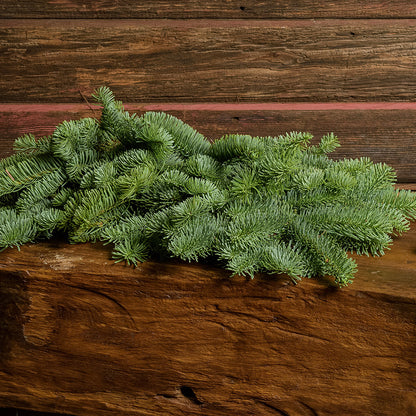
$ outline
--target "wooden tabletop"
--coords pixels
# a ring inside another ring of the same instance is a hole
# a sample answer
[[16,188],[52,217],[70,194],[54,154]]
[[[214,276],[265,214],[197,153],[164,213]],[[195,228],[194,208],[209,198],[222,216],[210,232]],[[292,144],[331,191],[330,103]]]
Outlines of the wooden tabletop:
[[355,280],[350,286],[340,289],[330,285],[331,279],[305,279],[294,286],[287,277],[258,276],[254,279],[229,278],[229,272],[213,266],[179,262],[160,263],[149,260],[135,268],[111,261],[111,247],[98,244],[70,244],[55,240],[6,250],[0,254],[0,302],[2,306],[0,347],[0,407],[15,407],[80,415],[90,414],[99,415],[210,415],[415,415],[416,410],[416,228],[413,224],[411,230],[395,240],[392,249],[381,258],[357,257],[358,270]]
[[[114,279],[154,279],[156,269],[158,278],[162,276],[172,279],[172,283],[187,282],[197,276],[197,281],[207,283],[211,279],[218,281],[226,279],[229,284],[233,283],[254,286],[267,283],[271,288],[289,284],[289,279],[283,275],[274,275],[274,277],[259,275],[252,281],[238,277],[230,278],[231,273],[218,267],[205,264],[188,263],[173,259],[166,263],[159,263],[151,260],[141,264],[136,268],[127,266],[121,263],[116,264],[111,258],[112,246],[99,243],[69,244],[64,240],[53,240],[25,245],[18,249],[10,248],[0,253],[0,271],[3,273],[19,271],[28,275],[41,272],[45,279],[54,279],[55,274],[77,273],[81,276],[87,275],[104,276]],[[351,255],[356,261],[358,265],[358,271],[352,284],[340,290],[345,291],[366,291],[408,297],[416,300],[416,223],[412,223],[409,231],[399,236],[395,236],[392,245],[385,255],[380,257]],[[334,284],[329,276],[328,278],[304,279],[297,286],[303,290],[319,288],[326,290]]]

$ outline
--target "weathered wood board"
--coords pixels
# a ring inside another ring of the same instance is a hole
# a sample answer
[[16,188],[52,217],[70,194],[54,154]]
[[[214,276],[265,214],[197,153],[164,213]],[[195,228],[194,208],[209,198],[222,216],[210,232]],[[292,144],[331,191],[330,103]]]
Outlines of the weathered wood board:
[[413,101],[416,93],[415,62],[416,20],[390,19],[350,20],[346,19],[308,20],[178,20],[155,19],[131,20],[2,19],[0,23],[0,88],[2,102],[68,102],[79,101],[79,89],[89,92],[102,85],[107,85],[113,89],[116,95],[126,102],[171,102],[214,101],[218,102],[363,101]]
[[8,249],[0,254],[1,347],[0,362],[0,406],[69,413],[76,415],[243,415],[270,416],[348,415],[407,416],[416,415],[416,229],[414,225],[410,232],[396,240],[391,251],[382,258],[358,258],[359,270],[354,283],[343,290],[328,286],[328,280],[305,280],[295,286],[285,278],[258,277],[253,280],[228,277],[228,272],[206,265],[147,262],[135,269],[111,262],[110,248],[91,244],[70,245],[59,241],[24,246],[20,251]]
[[7,18],[149,18],[252,18],[326,18],[330,17],[349,18],[416,18],[416,9],[412,1],[396,0],[368,0],[364,2],[357,0],[341,0],[335,1],[323,0],[318,2],[314,0],[305,0],[301,2],[294,0],[268,0],[259,2],[246,0],[210,0],[202,2],[196,0],[178,1],[157,0],[149,1],[126,0],[122,1],[97,0],[93,2],[88,2],[76,0],[21,0],[17,2],[13,0],[3,0],[0,4],[0,18]]

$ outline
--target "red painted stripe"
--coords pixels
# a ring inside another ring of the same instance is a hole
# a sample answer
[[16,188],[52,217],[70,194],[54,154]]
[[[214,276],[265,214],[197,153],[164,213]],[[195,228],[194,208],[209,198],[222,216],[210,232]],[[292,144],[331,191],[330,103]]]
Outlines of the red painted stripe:
[[263,27],[267,28],[276,27],[299,27],[322,26],[320,25],[341,27],[350,26],[380,26],[384,27],[397,25],[404,26],[411,26],[416,25],[416,19],[401,19],[397,18],[389,19],[343,19],[323,18],[315,19],[310,19],[0,19],[0,27],[3,28],[59,28],[64,29],[77,27],[88,28],[102,28],[115,27],[119,28],[128,27],[164,27],[187,28],[215,28],[232,27],[236,28],[243,27]]
[[[329,102],[311,103],[274,103],[269,103],[125,103],[126,110],[145,111],[319,111],[348,110],[352,111],[385,110],[416,110],[416,102],[361,102],[333,103]],[[35,112],[39,113],[50,112],[76,112],[88,110],[91,111],[87,104],[81,103],[67,103],[44,103],[40,104],[26,103],[2,103],[0,106],[0,112],[4,113],[11,112]],[[98,111],[100,106],[94,106]]]
[[[0,103],[0,112],[4,113],[11,112],[33,112],[42,113],[49,112],[47,113],[60,112],[77,112],[82,111],[88,108],[87,104],[71,103],[66,104],[62,103],[44,103],[40,104],[28,103]],[[99,109],[98,105],[96,109]]]
[[343,110],[416,110],[416,103],[401,102],[393,103],[378,102],[368,103],[355,103],[350,103],[171,103],[149,104],[138,105],[130,104],[126,104],[126,109],[133,108],[142,108],[148,111],[240,111],[318,111]]

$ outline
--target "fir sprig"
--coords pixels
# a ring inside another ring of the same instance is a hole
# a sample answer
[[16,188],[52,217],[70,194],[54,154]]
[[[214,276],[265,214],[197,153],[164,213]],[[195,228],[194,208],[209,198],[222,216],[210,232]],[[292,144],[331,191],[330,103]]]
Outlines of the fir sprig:
[[369,158],[334,160],[327,156],[340,145],[334,133],[324,135],[318,144],[311,145],[311,133],[293,132],[275,137],[252,137],[247,135],[229,134],[212,143],[184,122],[168,114],[149,112],[140,117],[127,112],[109,89],[103,86],[93,95],[102,107],[101,120],[89,118],[61,123],[51,136],[37,139],[32,135],[25,135],[14,141],[15,154],[0,161],[0,249],[51,237],[57,230],[67,233],[71,243],[100,240],[114,245],[113,259],[135,265],[153,256],[163,257],[170,256],[192,261],[208,258],[236,274],[254,277],[256,273],[286,274],[295,282],[304,277],[331,275],[340,287],[352,282],[357,266],[346,253],[353,250],[359,254],[381,255],[392,245],[392,235],[409,230],[409,220],[416,220],[416,200],[413,192],[394,189],[395,171],[384,163],[373,163]]

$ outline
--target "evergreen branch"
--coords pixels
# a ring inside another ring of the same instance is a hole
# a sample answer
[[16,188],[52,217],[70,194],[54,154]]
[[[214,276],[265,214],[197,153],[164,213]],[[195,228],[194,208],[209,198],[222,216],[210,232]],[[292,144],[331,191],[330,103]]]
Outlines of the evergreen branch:
[[88,118],[60,123],[50,137],[37,139],[29,133],[15,140],[15,154],[0,161],[0,249],[51,237],[56,229],[66,232],[71,243],[100,240],[114,245],[113,259],[135,265],[151,257],[173,256],[188,261],[210,258],[233,273],[254,277],[256,273],[287,274],[295,283],[302,277],[332,275],[339,287],[351,283],[356,269],[356,263],[347,254],[348,250],[361,254],[382,255],[391,245],[393,235],[407,231],[411,220],[416,219],[416,200],[414,192],[394,190],[396,174],[389,165],[372,162],[369,158],[334,160],[327,155],[339,147],[338,138],[330,132],[316,145],[310,146],[311,133],[291,132],[275,137],[254,137],[238,134],[225,135],[211,144],[206,138],[184,122],[168,114],[149,112],[140,117],[128,113],[109,88],[102,87],[92,96],[103,106],[100,120]]
[[45,208],[34,217],[37,229],[37,237],[41,236],[45,238],[49,238],[52,237],[54,230],[60,228],[64,217],[64,213],[62,210],[54,208]]
[[24,161],[32,158],[36,156],[30,153],[20,152],[22,153],[16,153],[9,156],[5,158],[0,160],[0,172],[5,170],[10,166],[12,166],[22,161]]
[[217,160],[207,155],[196,154],[191,156],[186,160],[185,165],[186,172],[190,175],[197,177],[205,178],[211,180],[216,181],[220,180],[220,172],[221,166]]
[[57,159],[46,158],[44,155],[33,157],[25,158],[18,162],[4,168],[4,171],[0,171],[0,196],[19,191],[28,186],[38,179],[46,175],[58,170],[62,167],[62,162]]
[[215,236],[217,231],[216,220],[212,215],[208,215],[201,217],[193,217],[184,224],[177,228],[176,232],[172,234],[167,247],[170,252],[175,256],[187,261],[198,261],[198,259],[206,257],[211,253]]
[[221,139],[214,141],[210,149],[210,155],[220,161],[231,160],[235,158],[242,159],[240,158],[256,159],[265,152],[265,149],[262,141],[258,138],[254,138],[248,135],[225,135]]
[[333,133],[329,133],[329,134],[323,136],[318,146],[311,146],[309,150],[312,153],[316,154],[321,155],[333,152],[336,148],[340,147],[340,144],[338,139]]
[[0,210],[0,249],[3,248],[17,246],[17,247],[34,240],[36,233],[36,228],[34,223],[34,219],[30,215],[22,214],[19,215],[14,209]]
[[16,207],[19,212],[22,212],[30,208],[41,200],[53,195],[58,189],[58,188],[64,184],[66,180],[66,176],[62,168],[56,170],[42,176],[41,178],[30,184],[21,192],[19,197],[16,202]]
[[300,280],[302,276],[305,276],[307,272],[307,265],[299,247],[292,245],[290,241],[289,243],[278,242],[267,247],[262,251],[261,260],[261,269],[266,271],[271,274],[281,274],[283,273],[289,275],[294,283]]
[[298,217],[291,224],[291,229],[295,241],[301,249],[305,257],[308,261],[307,267],[308,273],[308,277],[329,275],[334,277],[336,283],[340,286],[344,286],[348,284],[353,280],[356,269],[356,264],[350,257],[349,259],[343,248],[339,246],[335,240],[329,236],[316,230],[311,224]]
[[210,147],[209,142],[199,133],[191,127],[175,117],[164,113],[148,112],[142,116],[141,121],[146,125],[154,125],[162,128],[165,130],[171,135],[174,145],[181,156],[188,157],[194,154],[206,154]]
[[33,134],[26,134],[16,139],[14,143],[13,148],[16,153],[24,153],[41,154],[45,154],[51,152],[51,137],[43,137],[38,139],[37,140]]
[[73,121],[64,121],[57,127],[52,136],[51,143],[51,149],[55,157],[60,158],[68,162],[77,154],[94,150],[99,143],[99,127],[97,121],[91,118],[84,118],[84,119]]
[[118,262],[124,261],[128,264],[132,264],[136,267],[138,262],[142,262],[146,261],[149,257],[150,248],[147,241],[143,239],[136,236],[135,238],[122,240],[121,242],[116,243],[113,252],[113,258]]

